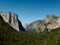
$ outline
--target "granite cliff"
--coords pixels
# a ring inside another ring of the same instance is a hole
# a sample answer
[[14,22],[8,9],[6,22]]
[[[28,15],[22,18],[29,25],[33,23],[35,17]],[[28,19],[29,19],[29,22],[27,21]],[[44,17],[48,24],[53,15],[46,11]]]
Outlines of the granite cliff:
[[25,31],[25,30],[22,25],[18,18],[17,14],[10,12],[0,12],[0,14],[4,21],[6,22],[12,27],[18,31]]

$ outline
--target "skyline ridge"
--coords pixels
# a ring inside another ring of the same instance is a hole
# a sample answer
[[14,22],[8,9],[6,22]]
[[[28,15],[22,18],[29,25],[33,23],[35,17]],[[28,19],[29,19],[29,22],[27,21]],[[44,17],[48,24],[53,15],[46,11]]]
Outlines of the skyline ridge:
[[19,21],[20,19],[22,23],[23,22],[28,23],[35,21],[36,20],[43,19],[47,16],[45,15],[53,15],[54,14],[58,16],[60,15],[60,0],[1,0],[0,3],[0,11],[11,11],[17,14],[18,14]]

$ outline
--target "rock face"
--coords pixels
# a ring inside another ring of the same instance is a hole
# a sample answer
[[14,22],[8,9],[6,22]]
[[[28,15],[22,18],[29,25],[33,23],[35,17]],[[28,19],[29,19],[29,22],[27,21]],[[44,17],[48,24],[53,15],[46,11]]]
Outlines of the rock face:
[[10,12],[0,12],[0,14],[4,20],[6,22],[12,27],[18,31],[22,30],[24,30],[20,28],[23,27],[21,23],[21,22],[18,21],[18,17],[17,14]]
[[36,32],[37,31],[39,27],[37,26],[41,26],[39,24],[41,23],[39,21],[35,21],[31,23],[32,24],[27,25],[26,29],[27,31]]
[[32,31],[43,32],[51,31],[52,30],[60,27],[60,16],[50,15],[52,16],[48,15],[47,16],[45,20],[41,20],[35,21],[28,25],[26,29],[29,31]]
[[50,31],[53,29],[55,29],[59,27],[60,27],[60,16],[56,16],[52,15],[54,16],[47,16],[45,22],[50,24],[47,25],[47,27],[49,30]]

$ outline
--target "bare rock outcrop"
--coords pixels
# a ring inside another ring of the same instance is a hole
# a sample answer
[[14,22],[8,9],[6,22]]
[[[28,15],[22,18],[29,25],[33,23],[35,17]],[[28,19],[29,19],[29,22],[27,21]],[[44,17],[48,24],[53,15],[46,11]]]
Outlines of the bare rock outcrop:
[[27,26],[26,29],[29,30],[36,30],[38,32],[44,32],[51,31],[52,30],[60,27],[60,16],[51,15],[47,15],[47,16],[45,20],[41,20],[35,21]]
[[[0,14],[4,20],[6,22],[12,27],[18,31],[20,31],[24,30],[24,29],[21,23],[18,18],[17,14],[10,12],[0,12]],[[21,30],[21,28],[22,28],[22,29]]]
[[60,17],[58,16],[53,15],[51,16],[47,16],[45,20],[46,23],[50,23],[47,25],[47,29],[50,31],[53,29],[55,29],[59,27],[60,27]]

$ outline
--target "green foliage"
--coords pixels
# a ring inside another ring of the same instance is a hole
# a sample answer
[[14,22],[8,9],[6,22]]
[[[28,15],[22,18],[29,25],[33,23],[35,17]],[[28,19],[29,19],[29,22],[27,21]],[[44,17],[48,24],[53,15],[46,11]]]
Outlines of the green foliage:
[[19,32],[16,31],[16,30],[9,26],[10,25],[3,21],[0,21],[0,45],[17,45],[18,43],[18,39],[19,35],[18,37],[19,33]]
[[14,29],[11,27],[5,22],[0,22],[0,45],[60,45],[60,29],[59,28],[54,30],[51,31],[53,32],[48,32],[44,33],[46,32],[42,33],[38,33],[24,32],[19,32]]

